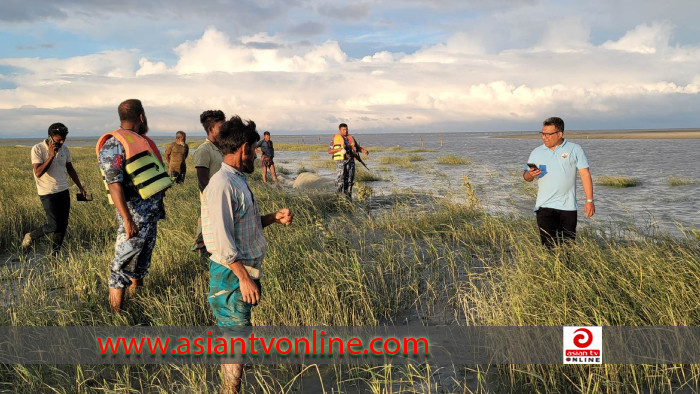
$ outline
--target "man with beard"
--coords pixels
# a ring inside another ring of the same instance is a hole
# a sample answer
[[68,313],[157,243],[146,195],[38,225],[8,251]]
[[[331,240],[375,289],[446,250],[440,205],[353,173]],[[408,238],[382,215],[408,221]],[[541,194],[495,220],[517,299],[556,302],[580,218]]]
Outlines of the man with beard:
[[143,279],[149,270],[157,233],[157,222],[166,217],[163,203],[164,191],[172,185],[157,147],[154,142],[144,135],[148,132],[147,120],[141,101],[134,98],[121,103],[117,109],[121,123],[120,128],[104,135],[99,139],[96,148],[99,163],[108,191],[108,198],[115,207],[118,226],[115,249],[115,257],[110,266],[109,287],[109,301],[113,312],[117,313],[121,310],[125,287],[129,287],[129,296],[135,296],[136,288],[143,285]]
[[[220,327],[251,326],[251,309],[260,299],[260,279],[262,275],[262,264],[266,251],[266,243],[262,229],[274,223],[289,225],[294,217],[288,207],[266,215],[260,215],[254,196],[248,185],[246,175],[254,172],[255,150],[260,137],[253,121],[244,122],[236,115],[221,125],[218,138],[218,145],[224,155],[224,160],[219,171],[211,178],[203,193],[201,208],[202,225],[204,240],[211,254],[209,303]],[[222,378],[225,389],[231,392],[239,392],[243,368],[242,364],[222,364]]]

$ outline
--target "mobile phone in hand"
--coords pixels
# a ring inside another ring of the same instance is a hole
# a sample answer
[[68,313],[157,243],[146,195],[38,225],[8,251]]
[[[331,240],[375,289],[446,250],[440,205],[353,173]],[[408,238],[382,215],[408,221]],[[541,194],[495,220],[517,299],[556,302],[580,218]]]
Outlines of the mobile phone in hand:
[[539,170],[539,169],[536,164],[532,163],[527,163],[527,165],[531,168],[529,169]]
[[86,195],[81,194],[83,193],[78,192],[76,195],[77,201],[91,201],[93,200],[92,195],[91,193],[86,193]]

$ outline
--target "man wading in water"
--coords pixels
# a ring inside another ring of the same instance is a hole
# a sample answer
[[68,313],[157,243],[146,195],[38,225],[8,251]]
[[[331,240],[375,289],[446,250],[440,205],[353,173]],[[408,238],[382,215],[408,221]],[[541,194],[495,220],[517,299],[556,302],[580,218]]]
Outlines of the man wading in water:
[[[360,146],[356,139],[348,133],[348,125],[342,122],[339,126],[339,133],[335,134],[332,141],[329,146],[328,153],[333,155],[333,159],[336,163],[337,178],[336,181],[338,193],[344,193],[348,199],[352,199],[352,189],[354,184],[355,170],[355,161],[354,157],[359,152],[369,155],[368,151]],[[349,151],[355,154],[348,154]]]

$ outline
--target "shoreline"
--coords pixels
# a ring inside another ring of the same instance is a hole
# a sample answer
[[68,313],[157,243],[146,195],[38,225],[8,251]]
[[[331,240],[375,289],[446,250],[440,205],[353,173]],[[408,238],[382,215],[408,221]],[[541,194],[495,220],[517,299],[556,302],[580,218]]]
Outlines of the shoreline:
[[[585,131],[565,131],[564,136],[568,139],[700,139],[700,129],[696,130],[683,130],[671,131],[655,130],[633,131],[597,132]],[[511,134],[507,135],[491,136],[491,138],[510,138],[533,139],[541,139],[539,133],[534,132],[526,134]]]

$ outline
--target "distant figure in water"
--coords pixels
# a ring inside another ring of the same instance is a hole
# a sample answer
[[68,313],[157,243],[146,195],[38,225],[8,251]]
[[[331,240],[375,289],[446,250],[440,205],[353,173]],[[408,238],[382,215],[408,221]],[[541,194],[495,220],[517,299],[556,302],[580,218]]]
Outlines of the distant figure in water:
[[561,245],[564,241],[571,242],[575,240],[577,222],[576,179],[576,172],[580,175],[586,198],[584,212],[589,219],[596,212],[593,197],[593,185],[586,154],[580,146],[564,139],[564,121],[557,117],[552,117],[545,120],[540,134],[544,144],[532,150],[523,174],[524,181],[530,182],[538,177],[538,192],[534,210],[535,211],[542,244],[548,248],[552,248],[556,245]]

